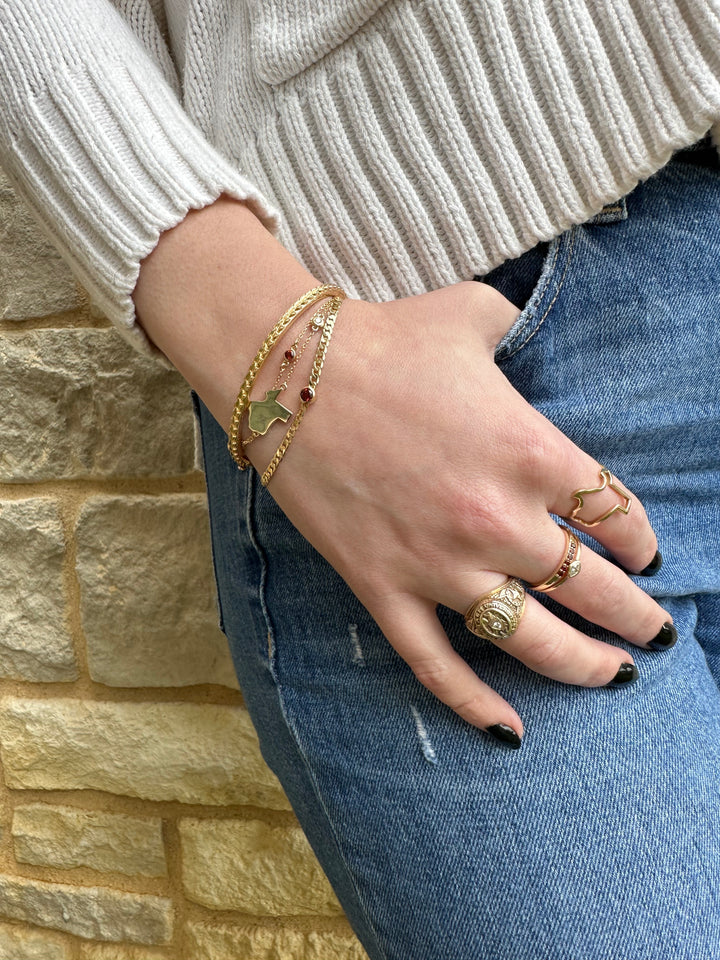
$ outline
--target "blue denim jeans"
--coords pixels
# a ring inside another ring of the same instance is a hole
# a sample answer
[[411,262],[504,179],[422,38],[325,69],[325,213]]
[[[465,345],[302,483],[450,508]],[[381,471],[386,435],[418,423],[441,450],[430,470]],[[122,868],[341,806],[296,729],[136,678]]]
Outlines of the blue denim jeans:
[[[720,956],[720,406],[720,171],[683,155],[592,221],[496,270],[487,279],[526,307],[499,347],[496,361],[521,393],[580,446],[613,470],[641,498],[657,532],[665,563],[657,578],[638,581],[666,605],[679,629],[679,642],[667,652],[633,651],[641,679],[628,689],[586,689],[547,680],[468,632],[458,614],[442,609],[438,613],[454,645],[481,676],[517,708],[527,729],[521,750],[507,750],[464,722],[420,685],[343,582],[288,522],[252,472],[240,473],[227,453],[225,434],[203,408],[201,414],[220,610],[243,691],[269,765],[276,773],[371,960],[705,960]],[[557,606],[555,611],[593,635],[624,645]]]

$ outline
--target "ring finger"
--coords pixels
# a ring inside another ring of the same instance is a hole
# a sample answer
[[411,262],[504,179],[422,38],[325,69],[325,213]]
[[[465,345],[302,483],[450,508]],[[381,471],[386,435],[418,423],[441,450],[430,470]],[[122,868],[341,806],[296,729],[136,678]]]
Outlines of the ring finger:
[[[596,624],[639,646],[656,648],[670,646],[675,636],[670,616],[619,569],[586,547],[576,554],[579,543],[575,537],[569,537],[548,517],[540,529],[533,556],[517,563],[513,573],[531,584],[540,584],[557,572],[565,576],[553,593],[554,599]],[[534,669],[543,662],[546,668],[537,671],[559,680],[592,686],[615,677],[607,671],[629,661],[627,654],[616,647],[593,639],[571,627],[532,598],[528,596],[525,612],[515,633],[498,644]],[[467,598],[478,595],[478,576],[470,573],[454,584],[452,597],[443,597],[442,602],[461,612],[467,611]],[[574,558],[577,565],[572,576],[568,576],[568,561]],[[570,641],[577,647],[573,651]]]
[[[557,617],[530,595],[525,596],[524,610],[520,612],[518,604],[518,591],[512,580],[501,594],[492,589],[481,594],[493,607],[481,604],[481,618],[486,626],[471,631],[484,637],[537,673],[561,682],[590,687],[612,685],[635,679],[637,674],[632,668],[632,658],[625,650],[585,635]],[[519,621],[515,630],[508,636],[503,628],[514,617]]]

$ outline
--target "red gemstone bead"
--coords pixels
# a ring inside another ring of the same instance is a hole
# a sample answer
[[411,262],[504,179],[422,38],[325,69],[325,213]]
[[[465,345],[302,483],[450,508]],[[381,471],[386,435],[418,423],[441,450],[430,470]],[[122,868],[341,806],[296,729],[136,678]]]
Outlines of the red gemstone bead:
[[294,359],[296,355],[296,352],[294,348],[290,348],[285,351],[284,356],[286,360],[290,361]]
[[306,403],[310,402],[314,398],[315,394],[314,390],[308,386],[301,390],[300,395],[301,400]]

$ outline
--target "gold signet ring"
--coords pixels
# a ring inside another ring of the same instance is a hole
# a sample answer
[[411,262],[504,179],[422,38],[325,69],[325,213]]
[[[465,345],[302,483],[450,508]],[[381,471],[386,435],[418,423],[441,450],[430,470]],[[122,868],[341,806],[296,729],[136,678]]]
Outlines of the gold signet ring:
[[518,628],[525,606],[525,590],[518,579],[508,578],[505,582],[488,593],[482,595],[473,602],[465,614],[465,626],[475,635],[491,641],[504,640],[513,635]]
[[530,585],[533,591],[549,593],[553,591],[567,580],[578,575],[581,569],[581,553],[582,545],[578,537],[566,527],[561,526],[565,536],[565,551],[561,562],[548,578],[537,584]]
[[[616,513],[628,514],[633,500],[626,491],[621,487],[607,468],[600,466],[601,485],[593,488],[575,490],[571,495],[577,502],[568,519],[585,527],[594,527]],[[586,499],[592,495],[603,491],[608,488],[618,495],[619,500],[609,509],[593,520],[585,520],[578,515],[586,504]]]

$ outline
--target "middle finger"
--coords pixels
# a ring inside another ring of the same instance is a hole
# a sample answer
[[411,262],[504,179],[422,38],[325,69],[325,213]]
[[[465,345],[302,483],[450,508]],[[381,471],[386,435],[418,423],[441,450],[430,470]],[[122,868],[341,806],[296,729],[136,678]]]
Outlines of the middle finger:
[[[670,615],[651,597],[642,590],[617,566],[583,545],[580,560],[580,569],[576,576],[566,578],[552,593],[552,598],[589,621],[638,646],[656,648],[669,646],[675,629],[664,627],[672,622]],[[533,525],[524,524],[525,536],[514,541],[512,551],[506,546],[500,568],[509,576],[517,577],[530,586],[542,583],[560,567],[567,555],[567,540],[562,528],[546,514],[543,520]],[[460,611],[467,598],[467,585],[478,576],[466,559],[462,574],[435,593],[441,602]],[[487,560],[483,566],[480,562],[474,570],[487,569]]]

